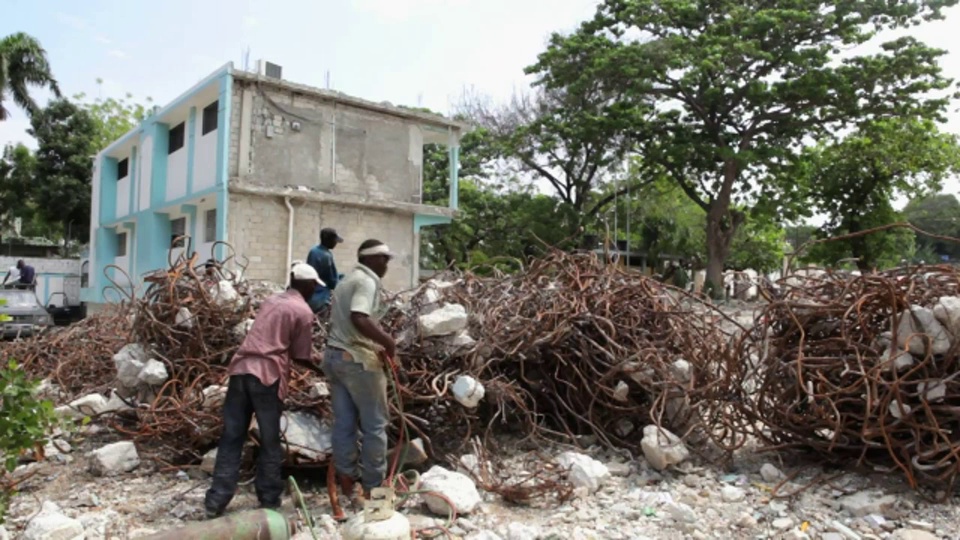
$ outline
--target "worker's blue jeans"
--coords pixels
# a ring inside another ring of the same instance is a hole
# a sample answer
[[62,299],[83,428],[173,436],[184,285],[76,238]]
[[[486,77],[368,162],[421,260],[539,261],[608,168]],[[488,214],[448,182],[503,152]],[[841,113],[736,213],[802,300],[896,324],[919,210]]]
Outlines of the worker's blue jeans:
[[[362,363],[348,357],[349,353],[328,346],[325,351],[322,368],[327,377],[330,389],[333,417],[332,449],[334,466],[339,474],[361,480],[362,486],[368,490],[382,485],[386,473],[387,441],[386,429],[389,421],[387,394],[387,379],[383,370],[366,371]],[[361,436],[358,450],[358,426]]]

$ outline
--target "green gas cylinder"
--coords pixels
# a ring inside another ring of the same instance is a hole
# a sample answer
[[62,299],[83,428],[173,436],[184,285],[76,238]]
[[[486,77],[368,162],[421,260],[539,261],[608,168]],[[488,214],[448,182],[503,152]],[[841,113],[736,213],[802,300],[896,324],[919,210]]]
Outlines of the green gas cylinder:
[[197,522],[180,528],[158,533],[141,539],[142,540],[218,540],[222,539],[243,540],[289,540],[295,530],[294,524],[290,522],[281,514],[275,511],[266,509],[259,509],[236,513],[212,520]]

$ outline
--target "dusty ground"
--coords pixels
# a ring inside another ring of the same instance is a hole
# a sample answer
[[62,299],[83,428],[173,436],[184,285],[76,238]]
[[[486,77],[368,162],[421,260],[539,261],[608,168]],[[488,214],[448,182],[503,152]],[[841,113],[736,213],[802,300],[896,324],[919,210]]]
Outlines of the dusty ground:
[[[597,493],[580,492],[576,498],[559,506],[518,507],[506,504],[491,494],[483,494],[484,502],[475,512],[456,521],[451,531],[464,538],[495,538],[491,532],[506,540],[545,538],[565,539],[794,538],[898,538],[903,539],[960,538],[960,512],[953,501],[937,505],[908,490],[898,477],[870,476],[852,472],[828,471],[793,460],[783,463],[745,448],[726,470],[693,459],[661,474],[651,469],[642,457],[630,461],[595,448],[586,452],[609,466],[611,474]],[[115,478],[95,478],[88,472],[83,452],[104,442],[91,439],[63,455],[24,469],[34,473],[13,503],[7,529],[14,538],[29,525],[44,501],[55,501],[64,514],[83,523],[86,539],[131,538],[184,525],[201,518],[202,498],[209,481],[204,472],[160,472],[147,460],[137,470]],[[300,477],[310,511],[326,528],[317,528],[320,538],[338,538],[328,516],[330,509],[321,483]],[[257,507],[252,485],[244,485],[229,510],[234,511]],[[772,497],[776,471],[799,474],[780,491],[800,493],[783,499]],[[424,506],[416,504],[404,511],[420,526],[435,523]],[[285,511],[294,514],[292,502],[287,497]],[[759,471],[768,460],[773,463],[765,468],[766,478]],[[542,449],[550,453],[559,453],[563,448]]]

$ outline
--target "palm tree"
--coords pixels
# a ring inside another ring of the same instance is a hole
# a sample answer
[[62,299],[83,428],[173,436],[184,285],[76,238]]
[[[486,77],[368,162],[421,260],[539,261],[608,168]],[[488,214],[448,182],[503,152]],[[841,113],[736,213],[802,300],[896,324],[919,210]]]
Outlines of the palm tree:
[[48,87],[58,98],[62,96],[56,81],[53,77],[45,51],[38,40],[28,34],[19,32],[0,39],[0,121],[6,120],[11,112],[3,104],[9,93],[12,101],[32,115],[39,111],[39,105],[30,97],[29,86]]

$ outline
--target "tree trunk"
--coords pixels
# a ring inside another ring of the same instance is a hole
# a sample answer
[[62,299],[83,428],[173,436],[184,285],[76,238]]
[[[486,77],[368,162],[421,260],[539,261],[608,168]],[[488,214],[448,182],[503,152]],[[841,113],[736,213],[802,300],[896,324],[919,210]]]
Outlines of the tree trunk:
[[737,230],[744,219],[744,215],[740,211],[732,210],[714,202],[707,213],[706,226],[707,262],[706,267],[706,292],[713,298],[717,299],[722,298],[724,293],[723,280],[724,264],[729,255],[732,241]]

